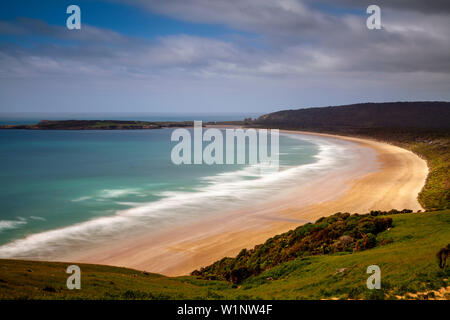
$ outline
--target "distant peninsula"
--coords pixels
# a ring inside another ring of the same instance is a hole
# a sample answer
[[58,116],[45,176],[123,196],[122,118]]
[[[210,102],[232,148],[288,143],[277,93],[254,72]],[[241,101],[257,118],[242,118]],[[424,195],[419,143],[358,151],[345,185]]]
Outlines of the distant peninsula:
[[109,120],[43,120],[36,124],[26,125],[6,125],[0,126],[0,129],[16,129],[39,130],[124,130],[157,129],[175,127],[188,127],[193,125],[193,121],[173,122],[159,122],[137,121]]
[[[380,134],[391,133],[414,132],[420,136],[424,132],[444,132],[448,134],[450,127],[450,102],[436,101],[420,101],[416,102],[399,102],[363,103],[348,105],[321,107],[307,107],[294,110],[283,110],[263,115],[256,119],[246,118],[241,121],[215,121],[203,122],[203,126],[240,126],[258,128],[270,128],[287,129],[339,134],[364,135],[380,138]],[[193,121],[160,121],[108,120],[43,120],[36,124],[25,124],[1,125],[0,129],[54,130],[130,130],[193,127]]]
[[[143,121],[119,120],[43,120],[36,124],[25,124],[1,125],[0,129],[13,129],[36,130],[138,130],[153,129],[172,128],[193,127],[193,121],[163,121],[159,122]],[[225,121],[217,122],[211,121],[209,122],[204,122],[203,125],[239,125],[248,124],[248,122],[240,121]]]

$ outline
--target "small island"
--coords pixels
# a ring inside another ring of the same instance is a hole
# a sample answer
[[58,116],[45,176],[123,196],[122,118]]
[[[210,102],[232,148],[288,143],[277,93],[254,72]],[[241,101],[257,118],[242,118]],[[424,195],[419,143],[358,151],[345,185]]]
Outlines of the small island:
[[[4,125],[0,125],[0,129],[12,129],[35,130],[132,130],[155,129],[172,128],[193,127],[193,121],[163,121],[159,122],[143,121],[121,120],[43,120],[35,124],[26,124]],[[223,121],[219,122],[204,122],[202,126],[211,125],[239,125],[248,124],[248,122],[240,121]]]
[[15,129],[38,130],[127,130],[150,129],[156,129],[176,127],[189,127],[193,125],[193,121],[171,122],[128,121],[122,120],[47,120],[43,120],[36,124],[26,125],[21,124],[19,125],[6,125],[0,126],[0,129]]

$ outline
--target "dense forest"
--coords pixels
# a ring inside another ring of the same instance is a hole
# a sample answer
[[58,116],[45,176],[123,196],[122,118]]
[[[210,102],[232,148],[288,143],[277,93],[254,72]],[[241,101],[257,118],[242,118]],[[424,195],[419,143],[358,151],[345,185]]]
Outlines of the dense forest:
[[450,129],[450,102],[390,102],[388,103],[367,103],[337,106],[314,108],[306,108],[295,110],[284,110],[264,115],[255,120],[254,123],[265,126],[280,126],[284,128],[298,129],[331,130],[337,132],[354,132],[352,133],[365,132],[361,129],[371,130],[375,130],[379,128],[403,129],[426,130]]

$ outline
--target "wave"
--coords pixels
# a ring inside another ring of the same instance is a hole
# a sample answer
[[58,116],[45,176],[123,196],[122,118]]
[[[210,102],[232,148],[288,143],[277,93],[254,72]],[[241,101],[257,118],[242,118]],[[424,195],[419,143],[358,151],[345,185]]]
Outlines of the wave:
[[140,192],[139,189],[135,189],[129,188],[127,189],[104,189],[99,192],[94,196],[83,196],[70,200],[73,202],[81,202],[89,200],[95,199],[98,201],[102,201],[106,199],[111,199],[129,196],[129,195],[142,196],[146,196]]
[[105,189],[101,191],[99,196],[102,198],[107,198],[107,199],[111,198],[115,198],[122,197],[130,195],[141,195],[141,191],[140,193],[138,189]]
[[30,216],[29,218],[33,220],[45,221],[47,220],[43,217],[35,216]]
[[[116,211],[114,215],[94,219],[58,229],[32,234],[24,238],[0,246],[0,257],[13,258],[56,259],[76,250],[82,250],[95,245],[106,245],[111,241],[117,241],[142,232],[149,232],[161,229],[195,219],[199,219],[206,214],[218,214],[223,210],[227,210],[265,201],[288,186],[296,186],[327,175],[332,170],[344,170],[353,164],[350,160],[355,156],[348,147],[354,143],[334,139],[293,134],[283,133],[279,135],[310,142],[317,146],[319,152],[315,155],[316,161],[312,163],[290,167],[284,167],[278,171],[264,170],[264,164],[247,166],[239,170],[226,172],[202,178],[191,191],[168,191],[160,193],[161,199],[150,203],[120,203],[133,206],[123,210]],[[136,189],[112,189],[102,191],[101,197],[115,198],[128,194],[139,194],[143,191]]]
[[23,218],[19,218],[19,220],[0,220],[0,233],[6,230],[16,229],[23,225],[27,223],[25,219]]

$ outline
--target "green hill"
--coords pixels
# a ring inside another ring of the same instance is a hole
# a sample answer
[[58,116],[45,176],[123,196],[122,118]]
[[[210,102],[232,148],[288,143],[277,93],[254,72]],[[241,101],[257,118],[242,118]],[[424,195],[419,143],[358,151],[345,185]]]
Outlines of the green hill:
[[[408,293],[424,292],[448,287],[449,269],[439,269],[435,253],[450,242],[450,210],[426,213],[414,213],[387,215],[382,217],[392,218],[392,228],[379,233],[376,237],[377,242],[387,242],[372,249],[353,252],[337,252],[332,254],[303,256],[280,264],[256,276],[251,276],[238,285],[221,280],[206,280],[196,276],[166,277],[123,268],[95,265],[78,264],[82,271],[81,290],[68,290],[65,285],[68,274],[64,273],[69,263],[39,262],[12,260],[0,260],[0,299],[262,299],[279,299],[364,298],[368,299],[389,298],[394,299],[398,296],[404,296]],[[366,288],[366,267],[375,264],[381,267],[381,290],[370,290]],[[428,293],[427,297],[431,298],[439,293]],[[448,290],[441,297],[450,298]]]
[[450,102],[439,102],[429,101],[427,102],[396,102],[374,103],[366,103],[338,106],[307,108],[292,110],[287,110],[279,111],[261,116],[254,122],[267,126],[277,126],[301,129],[328,130],[332,130],[335,132],[356,132],[361,129],[392,128],[439,129],[450,129]]
[[[339,253],[348,253],[360,251],[372,248],[378,245],[389,243],[390,239],[386,239],[377,242],[376,235],[392,227],[392,218],[383,216],[389,214],[399,214],[395,209],[388,213],[376,211],[364,215],[344,213],[337,213],[331,216],[321,218],[314,223],[308,223],[288,232],[281,234],[269,239],[263,244],[255,246],[252,250],[243,249],[235,258],[225,258],[199,270],[195,270],[192,274],[208,279],[216,279],[227,280],[236,284],[253,275],[258,275],[285,262],[301,257]],[[405,210],[399,213],[411,212],[411,210]]]

